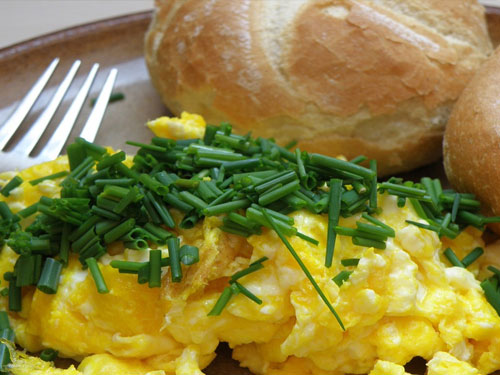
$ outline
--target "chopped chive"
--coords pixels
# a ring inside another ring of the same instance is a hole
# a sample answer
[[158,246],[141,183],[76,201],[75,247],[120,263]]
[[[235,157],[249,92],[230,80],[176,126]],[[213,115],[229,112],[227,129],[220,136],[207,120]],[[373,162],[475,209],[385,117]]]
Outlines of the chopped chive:
[[330,169],[341,171],[349,172],[355,175],[361,176],[366,179],[372,179],[374,175],[373,171],[367,168],[360,166],[357,164],[324,155],[314,153],[310,155],[310,160],[311,164],[321,166]]
[[395,233],[394,230],[389,230],[383,227],[364,223],[362,222],[357,222],[356,224],[359,231],[379,236],[382,238],[391,237],[395,237]]
[[46,180],[51,180],[66,176],[67,175],[69,174],[69,171],[63,171],[59,172],[49,175],[36,179],[35,179],[28,182],[33,186],[34,186]]
[[16,175],[16,176],[11,179],[0,191],[0,193],[6,197],[8,197],[9,196],[11,191],[16,188],[22,184],[23,180],[21,177]]
[[370,239],[362,237],[354,236],[353,235],[352,240],[353,244],[360,246],[367,247],[371,247],[379,249],[384,249],[387,247],[386,246],[385,242],[378,240]]
[[108,232],[104,234],[103,238],[106,244],[112,243],[128,232],[133,228],[135,224],[135,220],[132,218],[130,218],[112,229]]
[[161,287],[161,250],[150,250],[149,255],[149,288],[157,287]]
[[497,268],[493,266],[488,266],[487,269],[492,272],[499,278],[500,278],[500,269]]
[[461,262],[451,248],[447,248],[444,252],[444,254],[449,261],[452,265],[458,267],[465,268],[464,264]]
[[343,283],[347,281],[352,273],[352,271],[343,270],[332,279],[339,287],[342,286]]
[[7,203],[3,201],[0,201],[0,217],[7,220],[11,220],[14,216],[14,215],[11,211]]
[[16,282],[15,278],[14,278],[9,281],[8,306],[8,307],[10,311],[21,311],[22,307],[22,300],[21,287],[16,286]]
[[188,245],[183,245],[180,249],[179,254],[181,263],[185,265],[191,265],[197,263],[199,260],[199,250],[197,247]]
[[99,171],[106,168],[113,166],[119,163],[120,163],[126,159],[126,155],[124,151],[120,151],[112,155],[107,155],[105,156],[97,163],[96,168]]
[[297,231],[296,236],[312,244],[317,246],[319,243],[319,241],[302,233],[298,232]]
[[262,305],[262,300],[256,296],[246,288],[244,286],[237,282],[234,282],[234,285],[236,285],[240,293],[244,295],[251,300],[260,305],[261,303]]
[[169,252],[170,264],[171,278],[172,282],[180,282],[182,279],[182,270],[180,260],[179,239],[174,237],[167,240],[167,244]]
[[261,257],[256,261],[251,264],[246,268],[237,272],[236,273],[232,275],[230,280],[233,282],[247,275],[263,268],[264,266],[261,264],[265,261],[269,259],[266,257]]
[[467,224],[470,224],[476,227],[481,227],[484,225],[483,222],[483,217],[473,213],[463,210],[459,210],[457,216],[457,220],[458,218],[460,222],[463,222]]
[[59,280],[63,264],[52,258],[47,258],[45,261],[40,278],[37,285],[38,289],[47,294],[55,294],[57,291],[59,283]]
[[239,209],[245,208],[250,205],[250,201],[246,199],[241,199],[243,200],[238,200],[207,207],[202,211],[205,216],[212,216],[235,211]]
[[118,260],[113,260],[109,263],[111,267],[117,269],[121,272],[128,273],[137,273],[141,267],[142,267],[147,263],[139,262],[126,261]]
[[484,292],[486,298],[491,305],[496,311],[499,316],[500,314],[500,294],[489,279],[486,279],[480,284]]
[[[261,210],[251,207],[246,209],[246,217],[252,221],[272,229],[272,226],[265,216]],[[278,219],[275,220],[276,225],[280,230],[281,232],[288,236],[292,236],[297,233],[297,229],[291,225]],[[273,215],[268,215],[271,216]]]
[[426,192],[425,190],[407,186],[388,182],[384,182],[380,184],[379,183],[379,188],[382,189],[389,189],[406,194],[410,195],[411,196],[421,197],[425,196]]
[[334,229],[338,224],[341,207],[342,184],[342,180],[336,179],[330,179],[330,187],[328,209],[328,220],[327,239],[327,243],[325,261],[325,267],[331,267],[333,259],[335,245],[336,239],[336,233]]
[[34,214],[38,211],[38,202],[35,203],[25,208],[17,213],[17,214],[23,218],[26,218]]
[[63,225],[60,242],[59,247],[59,253],[60,261],[61,261],[63,265],[67,265],[69,260],[70,244],[69,236],[70,232],[70,226],[68,223],[64,223]]
[[395,232],[393,228],[392,228],[388,225],[370,215],[366,213],[362,213],[362,218],[372,223],[373,224],[386,229],[391,234],[387,236],[390,237],[395,237]]
[[57,358],[59,353],[58,351],[54,349],[48,348],[49,349],[45,349],[40,353],[39,357],[44,361],[49,362],[53,361]]
[[367,157],[363,155],[360,155],[354,158],[349,161],[350,163],[359,164],[367,160]]
[[150,145],[138,142],[132,141],[126,141],[126,144],[142,148],[146,150],[158,152],[163,153],[167,152],[167,148],[155,145]]
[[183,191],[179,193],[179,198],[185,202],[198,209],[201,210],[205,209],[207,207],[207,203],[198,197],[194,195],[187,191]]
[[481,247],[477,247],[474,249],[461,260],[461,264],[462,263],[464,267],[468,267],[470,265],[482,255],[483,255],[484,251]]
[[371,180],[370,191],[369,207],[374,210],[377,208],[377,161],[375,160],[370,160],[370,168],[374,173],[374,174]]
[[238,287],[234,284],[230,286],[225,288],[214,306],[211,310],[207,315],[210,316],[216,316],[220,315],[229,301],[232,296],[233,296],[234,292],[233,290],[237,288]]
[[347,267],[348,266],[357,266],[359,262],[360,259],[358,258],[350,258],[346,259],[342,259],[341,262],[342,265]]
[[151,192],[147,192],[146,195],[160,217],[164,225],[165,225],[170,228],[174,228],[175,227],[175,223],[170,213],[163,203],[157,199],[156,198]]
[[344,332],[345,328],[340,318],[328,299],[314,279],[312,275],[307,268],[291,245],[278,227],[275,220],[270,216],[266,209],[263,209],[262,212],[267,221],[268,221],[281,240],[285,245],[289,251],[301,268],[325,304],[335,317]]
[[109,289],[108,289],[100,269],[95,258],[91,257],[90,257],[85,260],[85,262],[87,265],[94,280],[98,293],[103,294],[109,293]]

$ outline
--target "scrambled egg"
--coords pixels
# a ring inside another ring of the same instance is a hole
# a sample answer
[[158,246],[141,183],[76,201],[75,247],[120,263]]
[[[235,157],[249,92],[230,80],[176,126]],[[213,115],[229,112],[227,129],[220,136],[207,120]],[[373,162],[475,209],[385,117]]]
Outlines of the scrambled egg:
[[[500,368],[500,318],[485,298],[476,276],[485,269],[486,263],[476,262],[467,269],[452,267],[442,255],[444,249],[451,246],[460,259],[476,246],[484,246],[479,230],[468,228],[454,240],[438,238],[436,233],[408,224],[404,220],[420,220],[410,205],[398,209],[394,196],[378,195],[382,212],[377,218],[396,229],[396,237],[388,240],[386,250],[354,246],[349,237],[337,236],[333,267],[324,268],[327,216],[301,211],[292,214],[299,231],[318,240],[317,246],[296,237],[289,240],[341,317],[346,328],[344,332],[274,231],[264,230],[262,235],[245,238],[227,234],[219,229],[220,217],[207,218],[190,230],[177,230],[182,242],[198,246],[200,250],[200,262],[183,270],[184,278],[181,284],[172,284],[165,270],[162,288],[150,288],[145,284],[139,285],[134,275],[120,274],[108,264],[114,259],[148,260],[147,251],[126,250],[120,255],[105,255],[100,261],[101,270],[110,290],[110,294],[98,294],[91,277],[75,258],[71,258],[68,267],[63,270],[57,295],[47,295],[33,288],[23,295],[23,311],[9,314],[18,344],[33,354],[47,347],[59,350],[60,356],[72,358],[80,362],[77,369],[56,370],[48,363],[23,354],[14,355],[11,371],[14,375],[75,374],[96,375],[159,375],[163,374],[196,375],[214,359],[216,346],[223,340],[233,348],[233,357],[256,374],[281,375],[340,375],[348,373],[378,375],[410,375],[402,366],[418,355],[428,361],[428,375],[471,374],[488,374]],[[15,212],[37,201],[41,195],[56,196],[59,181],[46,181],[33,187],[26,181],[67,169],[67,158],[61,158],[20,172],[24,182],[5,200]],[[207,316],[231,275],[264,255],[268,258],[263,269],[241,278],[241,283],[264,302],[259,305],[240,295],[233,297],[220,316]],[[202,136],[205,121],[199,116],[183,114],[181,119],[161,118],[149,124],[158,135],[190,138]],[[5,245],[0,254],[0,274],[12,270],[17,255]],[[342,270],[353,271],[349,279],[340,287],[331,279]],[[347,258],[361,258],[356,267],[343,267],[339,261]],[[354,227],[359,215],[340,220],[341,226]],[[3,173],[0,177],[1,185],[15,174]],[[0,297],[0,309],[7,309],[7,297]],[[487,261],[492,261],[487,248]]]

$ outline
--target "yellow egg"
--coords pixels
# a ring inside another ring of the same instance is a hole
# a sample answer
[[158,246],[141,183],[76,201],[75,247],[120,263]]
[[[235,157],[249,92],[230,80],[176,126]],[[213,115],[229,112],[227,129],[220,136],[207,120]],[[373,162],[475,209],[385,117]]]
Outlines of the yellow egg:
[[[421,221],[411,204],[399,208],[394,196],[379,193],[378,200],[381,211],[377,218],[396,230],[396,236],[387,240],[385,250],[355,245],[350,237],[337,235],[332,267],[325,267],[328,215],[315,215],[305,210],[290,214],[298,231],[317,240],[315,245],[295,235],[288,238],[297,254],[340,317],[345,327],[344,331],[293,256],[274,231],[264,228],[262,234],[244,238],[221,231],[222,216],[208,217],[190,229],[177,229],[181,243],[200,247],[200,262],[184,268],[182,283],[173,283],[167,268],[162,275],[162,288],[149,288],[147,284],[138,284],[136,275],[123,274],[109,266],[112,260],[148,261],[149,251],[124,250],[102,256],[99,266],[110,292],[104,295],[97,292],[93,279],[74,255],[62,273],[58,291],[55,295],[45,294],[33,287],[25,288],[22,312],[8,314],[19,345],[33,353],[49,347],[58,350],[61,355],[81,362],[77,369],[54,370],[49,363],[19,353],[14,362],[12,374],[111,375],[115,374],[160,375],[200,375],[213,359],[219,342],[227,342],[234,349],[233,357],[256,374],[275,375],[339,375],[352,373],[375,375],[408,375],[403,366],[417,355],[428,360],[428,375],[471,374],[488,374],[500,368],[500,317],[486,300],[477,278],[487,276],[487,264],[500,264],[498,254],[493,255],[500,243],[486,248],[484,257],[466,269],[451,266],[442,252],[450,246],[460,259],[477,246],[484,246],[479,230],[468,228],[455,239],[440,238],[436,233],[410,224],[405,220]],[[58,194],[60,179],[33,186],[27,181],[68,169],[66,157],[19,172],[24,181],[5,201],[16,212],[38,201],[41,195],[53,197]],[[149,122],[148,126],[159,136],[181,139],[203,137],[205,122],[201,116],[183,112],[180,118],[162,118]],[[220,316],[208,316],[232,275],[262,257],[267,257],[263,268],[237,281],[263,301],[258,304],[241,294],[231,297]],[[0,255],[0,275],[12,270],[18,255],[5,245]],[[360,214],[340,219],[339,225],[353,229],[361,218]],[[349,278],[339,286],[332,279],[342,271],[351,271]],[[341,260],[359,258],[358,266],[343,266]],[[0,175],[1,186],[16,174],[4,173]],[[174,220],[179,224],[184,214],[172,209]],[[7,309],[7,299],[0,296],[0,309]],[[169,249],[160,247],[166,257]]]

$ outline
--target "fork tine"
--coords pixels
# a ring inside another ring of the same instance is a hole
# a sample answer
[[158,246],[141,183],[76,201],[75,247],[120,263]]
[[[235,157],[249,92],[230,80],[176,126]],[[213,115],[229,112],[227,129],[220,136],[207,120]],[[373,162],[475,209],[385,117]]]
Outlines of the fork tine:
[[0,131],[0,150],[3,149],[8,142],[19,127],[38,97],[53,73],[59,61],[59,58],[55,58],[46,69],[21,101],[16,109],[3,125]]
[[38,142],[49,123],[63,99],[81,63],[81,60],[76,60],[57,89],[54,95],[48,105],[42,113],[32,125],[30,129],[27,133],[15,147],[12,151],[29,155]]
[[110,72],[102,88],[94,107],[80,135],[80,137],[90,142],[93,142],[97,133],[103,117],[113,88],[117,73],[117,69],[113,68]]
[[53,134],[46,145],[41,152],[38,158],[42,160],[50,160],[56,158],[61,151],[74,125],[87,96],[100,64],[95,63],[92,67],[85,81],[76,96],[71,105]]

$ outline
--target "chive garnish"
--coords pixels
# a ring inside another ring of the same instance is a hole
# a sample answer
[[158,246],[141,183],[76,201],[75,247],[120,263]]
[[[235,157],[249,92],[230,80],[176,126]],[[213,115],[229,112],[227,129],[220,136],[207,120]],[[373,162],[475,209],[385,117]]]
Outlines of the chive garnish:
[[[52,258],[47,258],[45,261],[40,278],[37,285],[38,289],[47,294],[55,294],[58,288],[59,280],[62,268],[62,264],[56,260]],[[9,296],[9,303],[10,301],[10,294]]]
[[20,176],[15,176],[0,190],[0,194],[1,194],[6,197],[8,197],[9,196],[11,191],[16,188],[20,185],[22,184],[23,180]]
[[170,263],[171,271],[171,278],[172,282],[180,282],[182,278],[182,271],[180,263],[180,256],[179,241],[177,237],[167,239],[167,244],[169,252]]
[[49,362],[53,361],[57,358],[59,353],[58,351],[54,349],[48,348],[49,349],[45,349],[40,353],[39,357],[44,361]]
[[348,266],[357,266],[359,262],[360,259],[358,258],[351,258],[347,259],[342,259],[341,262],[342,265],[347,267]]
[[347,281],[352,273],[352,271],[343,270],[332,279],[339,287],[345,282]]
[[461,262],[451,248],[447,248],[443,253],[451,264],[454,266],[458,267],[465,268],[464,264]]
[[46,180],[51,180],[66,176],[67,175],[70,173],[67,171],[62,171],[50,175],[29,181],[29,183],[33,186],[34,186]]
[[461,260],[462,265],[466,268],[479,258],[482,254],[483,256],[484,250],[480,247],[476,247],[468,254]]
[[285,237],[281,231],[278,227],[274,219],[269,214],[266,209],[263,209],[262,212],[267,221],[269,222],[273,229],[287,248],[309,280],[325,304],[335,317],[344,332],[345,328],[340,318],[328,299],[314,279],[312,275],[294,249]]
[[109,293],[109,291],[106,284],[100,269],[95,258],[91,257],[90,257],[85,260],[85,261],[88,267],[96,285],[96,287],[99,293],[104,294]]
[[342,181],[338,179],[331,179],[330,183],[328,220],[327,239],[327,245],[325,259],[325,267],[331,267],[333,259],[335,243],[336,241],[336,233],[334,229],[338,224],[341,207]]

